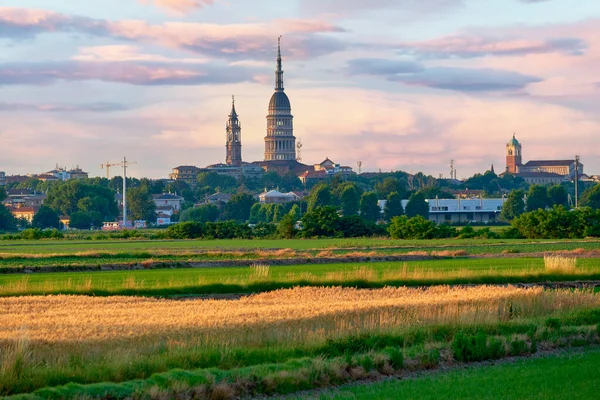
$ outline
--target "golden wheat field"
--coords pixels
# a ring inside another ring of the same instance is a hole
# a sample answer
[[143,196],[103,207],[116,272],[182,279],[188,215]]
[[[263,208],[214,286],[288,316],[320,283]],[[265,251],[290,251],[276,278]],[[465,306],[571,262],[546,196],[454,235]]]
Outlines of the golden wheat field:
[[154,338],[193,339],[198,344],[226,346],[257,344],[264,342],[306,342],[339,335],[365,331],[381,331],[434,323],[470,324],[502,321],[510,318],[548,315],[553,312],[600,305],[600,297],[589,291],[546,291],[540,288],[492,287],[455,288],[443,286],[426,289],[388,288],[376,290],[360,290],[348,288],[297,288],[254,295],[235,300],[200,300],[178,301],[129,297],[113,297],[101,298],[77,296],[20,297],[0,299],[0,341],[7,342],[24,338],[31,343],[63,343],[117,341],[139,338]]

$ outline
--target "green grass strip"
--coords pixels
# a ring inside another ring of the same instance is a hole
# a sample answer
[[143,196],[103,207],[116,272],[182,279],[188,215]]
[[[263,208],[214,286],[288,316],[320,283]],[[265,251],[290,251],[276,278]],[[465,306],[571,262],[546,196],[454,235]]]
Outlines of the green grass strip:
[[[465,371],[457,370],[416,379],[396,380],[347,387],[334,391],[329,391],[310,397],[323,400],[370,399],[488,399],[492,400],[527,399],[598,399],[600,391],[600,350],[595,349],[579,353],[572,353],[525,360],[499,365],[471,368]],[[288,399],[300,399],[300,397],[291,397]]]

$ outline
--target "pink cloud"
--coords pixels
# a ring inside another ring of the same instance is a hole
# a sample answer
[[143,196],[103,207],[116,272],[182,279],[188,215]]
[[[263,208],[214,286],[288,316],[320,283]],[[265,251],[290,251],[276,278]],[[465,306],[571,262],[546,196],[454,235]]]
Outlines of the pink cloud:
[[194,10],[202,8],[206,6],[213,5],[215,2],[215,0],[137,0],[144,4],[153,3],[155,6],[164,8],[179,14],[184,14]]
[[168,22],[160,24],[152,24],[139,20],[110,21],[62,14],[51,11],[0,7],[0,37],[15,38],[29,37],[46,32],[79,32],[91,35],[156,44],[210,56],[231,59],[261,59],[272,58],[274,45],[278,34],[286,35],[286,55],[297,58],[309,58],[345,49],[345,44],[337,39],[318,34],[325,32],[344,32],[343,28],[323,21],[292,19],[284,19],[266,23],[232,24],[228,25],[178,22]]

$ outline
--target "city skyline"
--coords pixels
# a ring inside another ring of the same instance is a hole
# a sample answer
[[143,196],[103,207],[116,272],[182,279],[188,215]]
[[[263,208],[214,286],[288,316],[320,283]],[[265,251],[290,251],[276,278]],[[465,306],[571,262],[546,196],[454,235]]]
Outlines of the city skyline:
[[7,0],[0,9],[0,41],[4,49],[0,64],[0,139],[5,149],[0,169],[12,174],[44,172],[56,164],[79,165],[93,176],[104,176],[99,164],[127,157],[140,163],[129,171],[133,177],[165,178],[173,166],[185,164],[207,165],[225,161],[225,123],[231,108],[231,95],[235,95],[237,111],[243,121],[244,160],[262,160],[268,103],[273,91],[273,62],[277,49],[277,37],[283,34],[286,92],[293,98],[294,132],[303,143],[303,162],[317,163],[328,157],[354,167],[360,159],[364,171],[401,170],[448,176],[450,160],[455,159],[459,178],[485,171],[493,163],[499,173],[504,168],[504,147],[514,131],[525,146],[525,159],[569,159],[579,153],[588,173],[599,174],[600,118],[594,107],[600,100],[600,78],[594,68],[600,61],[600,8],[590,0],[573,7],[565,0],[520,0],[477,2],[473,0],[371,1],[368,9],[362,1],[312,0],[281,2],[266,0],[252,2],[208,0],[108,0],[100,4],[82,5],[75,1]]

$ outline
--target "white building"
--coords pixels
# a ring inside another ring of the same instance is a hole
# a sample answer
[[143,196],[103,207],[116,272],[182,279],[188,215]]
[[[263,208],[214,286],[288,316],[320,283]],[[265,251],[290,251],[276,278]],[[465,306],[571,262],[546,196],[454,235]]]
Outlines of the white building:
[[6,176],[5,172],[1,171],[0,172],[0,186],[5,186],[6,184]]
[[168,209],[172,210],[172,213],[178,213],[181,209],[182,202],[183,202],[185,198],[171,194],[162,194],[160,195],[153,195],[153,199],[157,209],[161,209],[163,210]]
[[[482,198],[472,199],[459,199],[427,199],[429,206],[429,219],[437,223],[466,223],[470,222],[479,223],[485,223],[498,221],[505,199],[501,198],[486,199]],[[383,213],[387,200],[381,200],[378,202]],[[405,210],[409,200],[403,200],[402,204]]]
[[299,196],[292,192],[286,193],[282,193],[276,190],[271,190],[271,191],[263,193],[259,195],[260,203],[263,204],[281,204],[293,202],[301,200]]

